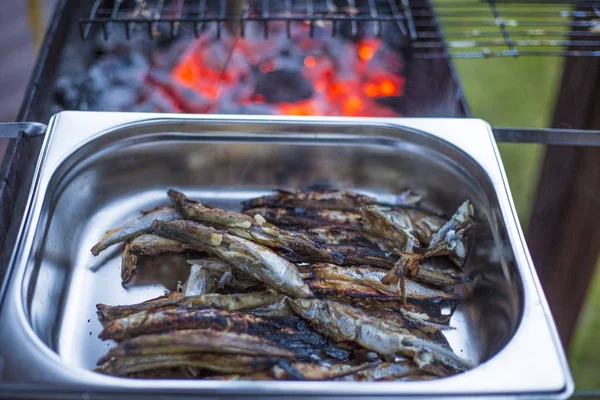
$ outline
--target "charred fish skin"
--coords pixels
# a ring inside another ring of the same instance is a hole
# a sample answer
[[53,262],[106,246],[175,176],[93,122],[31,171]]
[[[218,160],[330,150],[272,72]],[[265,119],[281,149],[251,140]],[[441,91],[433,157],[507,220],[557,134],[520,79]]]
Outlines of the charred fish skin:
[[215,208],[210,208],[205,206],[199,201],[189,199],[188,197],[181,193],[171,189],[168,193],[174,207],[184,218],[197,221],[209,226],[218,226],[224,228],[239,228],[248,229],[252,226],[253,218],[243,214],[237,213]]
[[279,190],[274,195],[260,197],[242,202],[242,210],[245,211],[249,209],[262,207],[271,208],[307,208],[352,211],[363,205],[376,204],[376,200],[370,197],[349,191],[339,190],[309,191],[300,191],[290,192]]
[[130,305],[120,306],[110,306],[103,304],[97,304],[97,313],[104,326],[109,322],[141,312],[154,310],[170,306],[176,306],[185,307],[188,309],[215,308],[230,311],[238,311],[251,310],[277,303],[282,301],[284,296],[278,293],[271,291],[264,291],[262,292],[241,293],[233,294],[219,294],[213,293],[201,295],[170,298],[161,298],[154,300]]
[[151,234],[143,234],[130,241],[130,252],[137,255],[146,255],[148,256],[157,255],[165,253],[180,253],[191,249],[189,246],[178,241],[167,239]]
[[280,257],[268,248],[238,237],[224,233],[220,233],[213,229],[192,221],[156,221],[152,227],[153,232],[161,236],[185,242],[200,250],[206,251],[215,255],[230,264],[269,286],[283,293],[296,297],[312,297],[310,290],[304,283],[295,265]]
[[296,315],[289,305],[286,300],[287,296],[282,296],[281,299],[262,306],[250,309],[248,312],[254,315],[264,317],[283,317],[294,316]]
[[148,356],[156,354],[216,353],[223,354],[237,354],[250,356],[279,357],[292,359],[296,358],[296,354],[282,348],[268,340],[251,335],[233,332],[225,332],[208,329],[188,330],[172,331],[167,333],[144,335],[121,342],[117,347],[113,348],[99,360],[97,365],[101,365],[112,358],[139,356]]
[[104,340],[110,339],[119,342],[144,335],[165,333],[173,330],[196,329],[212,329],[218,331],[242,333],[258,336],[269,340],[279,346],[298,355],[299,359],[309,359],[312,354],[321,354],[341,360],[348,360],[349,352],[340,348],[308,327],[304,321],[296,316],[290,317],[266,318],[257,316],[244,312],[236,312],[212,309],[187,309],[183,307],[165,307],[165,308],[139,312],[111,322],[105,326],[99,337]]
[[229,355],[206,353],[199,353],[197,354],[155,354],[144,356],[134,356],[128,357],[112,358],[96,368],[96,372],[117,376],[127,376],[128,374],[164,368],[183,367],[191,367],[202,368],[222,373],[249,373],[262,370],[266,370],[270,368],[280,360],[278,358],[258,357],[239,355]]
[[247,334],[251,328],[267,321],[263,318],[254,316],[249,314],[212,309],[191,309],[184,307],[170,306],[157,309],[142,311],[107,323],[99,336],[102,340],[110,339],[119,342],[125,339],[147,334],[159,333],[179,329],[203,329],[232,330]]
[[135,273],[137,268],[138,258],[136,254],[132,253],[130,249],[131,245],[129,242],[125,247],[122,257],[121,270],[121,274],[122,284],[127,284],[131,280]]
[[337,341],[343,340],[356,342],[363,347],[381,354],[393,354],[398,353],[411,357],[422,369],[432,363],[438,363],[458,371],[463,371],[473,368],[473,364],[459,357],[451,351],[438,344],[416,337],[402,326],[392,321],[379,319],[368,315],[363,311],[350,306],[330,301],[313,299],[288,299],[292,308],[302,317],[314,324],[322,333],[331,337]]
[[[377,298],[376,293],[383,297],[388,296],[391,301],[396,301],[401,294],[401,288],[395,285],[386,285],[381,282],[382,278],[386,276],[387,271],[367,266],[343,267],[331,264],[319,263],[311,266],[308,273],[308,277],[318,280],[324,281],[331,280],[348,282],[356,286],[356,291],[359,293],[363,292],[364,296],[357,295],[351,297],[372,297],[368,295],[369,290],[360,290],[359,287],[367,287],[373,289],[373,297]],[[457,294],[428,287],[407,279],[405,283],[406,294],[407,298],[418,300],[458,300]],[[335,289],[341,290],[345,290],[349,288],[340,282],[331,286],[332,294]],[[321,285],[314,285],[313,292],[320,293],[315,288]]]
[[365,238],[362,236],[360,231],[347,230],[337,226],[325,226],[327,227],[322,227],[298,230],[297,231],[314,238],[320,242],[329,245],[343,245],[358,246],[365,243]]
[[[359,206],[377,204],[377,200],[371,197],[353,192],[348,190],[330,190],[306,191],[298,190],[293,192],[281,190],[277,190],[274,194],[253,199],[242,202],[242,210],[243,212],[249,209],[262,207],[271,208],[303,208],[324,209],[348,211],[356,210]],[[417,204],[421,201],[422,197],[415,193],[410,189],[406,189],[396,196],[394,203],[397,206],[413,206]]]
[[170,189],[168,194],[178,212],[186,218],[218,228],[223,229],[236,236],[253,241],[266,247],[298,252],[302,254],[307,254],[325,261],[338,262],[344,261],[342,257],[312,240],[308,237],[299,233],[293,234],[268,223],[263,218],[253,218],[247,215],[204,206],[201,202],[189,199],[183,194]]
[[382,363],[369,367],[346,376],[337,378],[336,380],[361,382],[366,381],[376,381],[391,380],[415,374],[420,372],[420,369],[413,363],[407,360],[406,361],[394,362],[388,362]]
[[371,236],[378,239],[377,244],[387,250],[393,251],[399,254],[414,254],[420,252],[421,245],[417,238],[413,236],[410,228],[406,228],[401,225],[397,224],[393,217],[391,216],[392,210],[388,208],[377,206],[360,207],[360,212],[366,228]]
[[151,226],[151,232],[157,235],[168,239],[177,240],[187,244],[198,250],[205,251],[208,249],[219,246],[222,243],[225,233],[195,222],[185,220],[167,221],[162,221],[156,220]]
[[95,257],[102,251],[115,244],[129,240],[141,235],[150,229],[152,223],[156,220],[161,220],[166,221],[179,219],[180,217],[173,207],[169,206],[162,206],[151,210],[143,212],[140,217],[117,228],[107,231],[97,244],[92,247],[91,252]]
[[308,228],[316,228],[324,226],[342,226],[345,228],[353,230],[361,230],[363,226],[360,214],[356,212],[350,211],[310,209],[304,208],[253,208],[245,211],[244,214],[252,216],[260,215],[268,222],[281,227]]

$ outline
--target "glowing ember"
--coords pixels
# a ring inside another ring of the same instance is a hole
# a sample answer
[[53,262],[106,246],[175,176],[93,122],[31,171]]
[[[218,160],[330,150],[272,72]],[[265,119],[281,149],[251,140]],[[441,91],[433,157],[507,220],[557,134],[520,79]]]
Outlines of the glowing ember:
[[208,101],[208,112],[217,113],[241,108],[254,111],[253,105],[261,105],[266,113],[296,115],[398,116],[397,112],[376,101],[381,98],[403,96],[404,80],[402,76],[403,63],[397,53],[391,50],[379,39],[369,38],[354,42],[341,37],[333,37],[328,27],[315,27],[314,39],[309,37],[307,23],[292,23],[292,39],[287,38],[285,24],[271,26],[268,39],[264,39],[261,29],[253,30],[251,24],[247,25],[245,38],[234,39],[226,37],[218,40],[206,33],[189,45],[185,53],[172,69],[171,76],[176,83],[192,90]]
[[381,45],[381,41],[377,39],[366,39],[358,42],[357,44],[358,50],[358,54],[361,59],[367,61],[371,60]]

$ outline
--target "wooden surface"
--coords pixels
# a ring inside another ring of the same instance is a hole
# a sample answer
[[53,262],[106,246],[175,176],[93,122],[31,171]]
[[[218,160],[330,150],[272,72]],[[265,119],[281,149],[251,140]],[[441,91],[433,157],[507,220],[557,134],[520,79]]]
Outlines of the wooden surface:
[[[564,346],[569,344],[598,258],[600,247],[600,147],[549,146],[546,153],[527,235],[527,242]],[[588,129],[600,129],[600,57],[567,58],[552,126]]]

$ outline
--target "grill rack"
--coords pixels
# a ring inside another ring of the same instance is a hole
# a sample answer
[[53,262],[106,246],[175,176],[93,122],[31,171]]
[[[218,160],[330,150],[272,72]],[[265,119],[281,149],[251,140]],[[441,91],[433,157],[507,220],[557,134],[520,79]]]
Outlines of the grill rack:
[[[80,19],[79,24],[82,39],[89,39],[93,26],[101,30],[106,41],[110,38],[116,26],[123,28],[128,39],[144,27],[150,37],[157,36],[159,27],[166,29],[172,37],[177,37],[182,26],[190,26],[197,37],[210,24],[215,24],[216,34],[219,39],[225,25],[241,17],[239,29],[243,37],[246,23],[257,22],[263,25],[264,37],[268,38],[270,21],[281,21],[287,23],[287,35],[291,35],[290,23],[300,21],[310,25],[309,34],[312,35],[316,24],[330,24],[333,36],[337,34],[341,23],[350,23],[350,35],[357,37],[366,34],[380,36],[384,25],[394,24],[411,43],[413,56],[419,58],[471,58],[537,56],[600,56],[600,0],[367,0],[284,0],[273,3],[268,0],[247,0],[242,9],[235,10],[236,0],[94,0],[89,17]],[[435,17],[440,22],[443,32],[433,21]]]

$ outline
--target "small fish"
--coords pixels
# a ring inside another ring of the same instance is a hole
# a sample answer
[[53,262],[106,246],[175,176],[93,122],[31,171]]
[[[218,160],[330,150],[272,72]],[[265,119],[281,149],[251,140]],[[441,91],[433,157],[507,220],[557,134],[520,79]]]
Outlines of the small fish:
[[173,240],[164,238],[150,234],[142,234],[134,239],[129,243],[130,247],[130,252],[137,255],[153,256],[165,253],[180,253],[191,249],[189,245]]
[[103,304],[96,304],[98,316],[103,324],[141,312],[153,310],[169,306],[178,306],[185,307],[189,309],[200,308],[213,308],[234,311],[251,310],[271,305],[279,302],[283,300],[284,296],[273,291],[229,294],[218,294],[214,293],[195,296],[180,296],[173,298],[160,298],[153,300],[130,305],[110,306]]
[[462,267],[467,254],[467,244],[465,238],[465,232],[473,226],[473,222],[472,217],[474,213],[473,207],[467,199],[461,205],[451,219],[442,226],[432,237],[425,251],[419,251],[419,254],[402,254],[400,259],[381,281],[387,284],[393,284],[404,281],[405,277],[408,271],[412,275],[418,275],[420,268],[419,263],[421,259],[429,257],[440,256],[449,256],[450,260],[457,266]]
[[[330,380],[339,378],[356,373],[378,364],[380,362],[371,362],[358,365],[354,365],[344,362],[330,366],[318,365],[313,363],[299,362],[292,362],[291,366],[301,377],[302,380],[315,381]],[[288,371],[278,365],[276,365],[271,368],[270,373],[276,380],[295,379],[295,377],[289,375]]]
[[401,296],[393,294],[373,288],[372,286],[347,280],[329,279],[314,279],[307,282],[312,292],[319,298],[329,298],[335,300],[340,298],[359,299],[395,302],[403,300]]
[[[343,258],[343,262],[333,264],[350,265],[369,265],[380,268],[391,269],[398,256],[392,255],[388,255],[380,250],[366,247],[341,245],[326,245],[331,251],[341,255]],[[322,262],[322,258],[316,258],[297,253],[283,252],[280,251],[278,254],[289,261],[296,263],[318,263]]]
[[121,376],[126,376],[131,373],[158,369],[160,368],[189,367],[202,368],[221,373],[251,373],[256,371],[265,370],[270,368],[280,360],[278,358],[264,357],[259,357],[240,355],[229,355],[209,353],[195,353],[193,354],[154,354],[150,355],[112,358],[106,362],[94,369],[94,371],[110,375]]
[[366,239],[362,236],[360,231],[349,230],[339,226],[328,226],[324,227],[295,230],[295,232],[299,232],[314,238],[319,241],[327,245],[346,245],[357,246],[366,242]]
[[309,237],[300,233],[293,234],[268,223],[260,215],[254,218],[247,215],[204,206],[201,202],[189,199],[183,194],[170,189],[168,193],[176,210],[184,217],[218,229],[225,229],[231,234],[257,243],[270,248],[305,254],[319,260],[339,263],[343,261],[343,257],[316,242]]
[[[354,365],[345,362],[339,363],[329,367],[312,363],[300,362],[294,362],[290,364],[290,368],[283,368],[279,365],[274,365],[270,370],[246,375],[234,374],[217,376],[205,379],[230,380],[298,380],[317,381],[339,379],[373,367],[380,362],[371,362],[358,365]],[[294,370],[294,375],[290,374],[290,369]]]
[[402,208],[404,209],[379,207],[380,211],[385,214],[387,219],[393,224],[406,231],[419,240],[419,242],[425,245],[429,244],[434,234],[446,223],[445,219],[420,209],[410,208]]
[[212,329],[228,331],[236,331],[242,333],[253,333],[248,330],[267,322],[264,318],[259,317],[244,313],[213,309],[200,309],[181,307],[175,305],[142,311],[108,322],[99,336],[102,340],[112,339],[117,342],[140,335],[165,332],[170,330],[183,329]]
[[142,212],[142,215],[137,219],[129,222],[118,228],[107,231],[98,243],[92,247],[91,252],[95,257],[102,251],[112,245],[130,240],[147,232],[155,220],[164,220],[162,221],[175,220],[181,218],[172,206],[162,206],[151,210]]
[[350,354],[308,327],[305,321],[296,316],[267,318],[253,315],[246,312],[241,312],[211,309],[188,309],[184,307],[165,307],[158,309],[144,311],[116,320],[109,322],[99,336],[103,340],[111,339],[120,342],[127,339],[143,335],[163,333],[176,330],[189,329],[213,329],[219,331],[242,333],[267,338],[274,343],[298,355],[300,360],[309,360],[312,355],[316,354],[334,358],[338,360],[347,360]]
[[420,370],[411,360],[404,360],[399,362],[384,362],[364,369],[343,377],[337,378],[337,380],[346,381],[355,381],[359,382],[368,381],[374,381],[391,380],[402,377],[408,376],[420,372]]
[[440,287],[452,286],[472,281],[472,279],[468,277],[459,275],[454,271],[450,269],[441,269],[426,265],[421,263],[417,272],[412,278],[420,282]]
[[129,282],[132,278],[136,271],[138,264],[138,256],[130,251],[131,244],[129,242],[125,247],[124,251],[122,255],[121,270],[121,275],[122,283],[125,284]]
[[365,229],[369,235],[380,247],[383,251],[392,251],[399,255],[420,253],[421,244],[417,238],[412,234],[412,227],[407,227],[401,224],[398,224],[392,213],[394,211],[389,208],[378,206],[367,206],[360,208],[360,212],[365,225]]
[[474,214],[474,209],[468,199],[462,203],[449,221],[445,224],[433,235],[426,253],[427,257],[446,255],[458,266],[462,268],[467,255],[467,244],[465,238],[465,233],[474,226],[473,218]]
[[314,228],[326,226],[342,226],[347,229],[358,230],[362,229],[363,225],[360,213],[349,211],[313,209],[298,207],[300,208],[252,208],[245,211],[246,215],[253,216],[260,215],[267,221],[281,227],[310,228]]
[[433,364],[439,364],[457,371],[464,371],[475,367],[472,363],[459,357],[451,351],[438,344],[417,337],[398,323],[370,316],[361,310],[347,305],[326,300],[308,299],[288,299],[290,305],[298,315],[311,322],[318,331],[336,341],[353,341],[365,348],[384,355],[398,353],[411,358],[422,370]]
[[144,335],[121,342],[117,347],[113,348],[99,360],[97,365],[101,365],[113,358],[140,356],[148,356],[158,354],[211,353],[228,354],[235,354],[251,356],[279,357],[292,359],[296,358],[296,354],[282,348],[263,338],[242,333],[217,331],[209,329],[199,329],[197,330],[182,330],[159,334]]
[[[306,208],[353,211],[359,207],[365,205],[378,204],[374,198],[345,190],[300,191],[288,192],[290,191],[277,190],[274,194],[253,199],[242,202],[242,210],[245,211],[252,208],[264,207],[271,208]],[[397,195],[394,203],[395,205],[412,206],[418,204],[422,197],[407,189]]]
[[268,248],[247,240],[207,227],[196,222],[179,220],[181,221],[156,221],[152,226],[152,232],[161,236],[187,243],[196,249],[209,252],[267,285],[283,293],[296,297],[312,297],[310,290],[303,282],[295,265],[280,257]]
[[287,296],[282,296],[280,300],[266,304],[262,306],[248,310],[248,312],[254,315],[264,317],[279,317],[292,316],[296,315],[289,305],[286,300]]
[[368,265],[379,268],[389,269],[393,266],[394,261],[397,257],[395,255],[383,252],[377,249],[355,246],[333,246],[334,251],[338,252],[344,257],[344,261],[342,264],[347,266]]
[[[383,270],[367,266],[345,267],[329,264],[316,264],[311,266],[308,275],[311,279],[333,280],[341,280],[364,286],[368,286],[378,293],[385,293],[393,297],[401,296],[401,288],[394,285],[385,285],[381,281],[388,271]],[[406,296],[411,299],[420,300],[443,300],[441,299],[453,300],[457,300],[457,295],[428,287],[407,279],[406,282]],[[342,291],[342,285],[337,283],[337,288]],[[319,294],[312,285],[310,289]],[[335,283],[333,289],[335,289]]]

